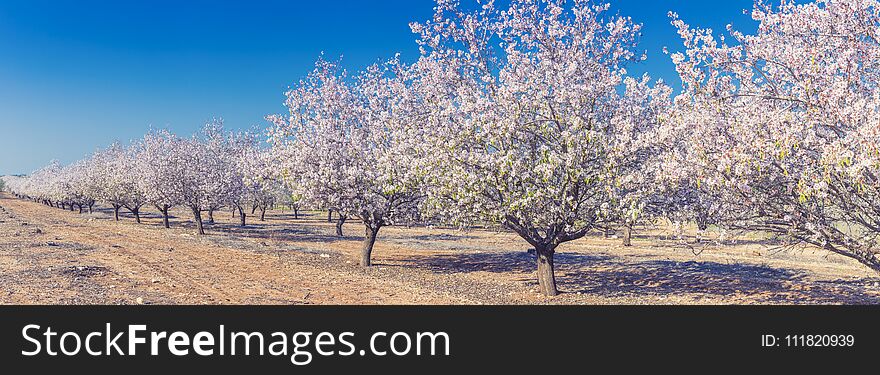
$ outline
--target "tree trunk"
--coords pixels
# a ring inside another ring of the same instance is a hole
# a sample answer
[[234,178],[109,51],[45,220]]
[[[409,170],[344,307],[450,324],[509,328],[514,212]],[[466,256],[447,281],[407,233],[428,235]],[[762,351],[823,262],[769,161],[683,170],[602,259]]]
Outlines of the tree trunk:
[[626,223],[623,229],[624,233],[623,234],[623,246],[627,247],[632,246],[631,241],[631,240],[633,225],[632,223]]
[[343,225],[347,218],[345,215],[339,215],[339,218],[337,219],[336,226],[336,235],[340,237],[343,237]]
[[295,221],[297,218],[298,220],[298,208],[293,208],[294,216]]
[[90,204],[88,205],[89,213],[92,214],[93,212],[93,205],[95,204]]
[[82,214],[83,212],[83,205],[79,204],[81,205],[78,205],[79,214]]
[[332,210],[328,210],[328,213],[327,222],[332,222]]
[[365,236],[363,242],[360,265],[366,267],[371,266],[371,253],[380,227],[378,225],[374,228],[369,225],[365,225]]
[[209,209],[208,212],[208,223],[210,224],[214,224],[215,222],[213,215],[214,209]]
[[537,274],[541,293],[547,296],[554,296],[558,295],[555,278],[553,258],[555,250],[553,246],[547,245],[549,246],[538,247],[536,248],[537,258]]
[[140,224],[141,222],[139,211],[139,207],[133,209],[129,209],[135,217],[136,221],[136,223]]
[[234,218],[236,217],[236,210],[237,212],[240,208],[233,207],[232,210],[232,212],[231,217]]
[[193,208],[194,222],[195,220],[198,230],[198,234],[201,235],[205,235],[204,226],[202,220],[201,209]]
[[161,207],[161,211],[163,215],[163,222],[165,229],[170,228],[169,219],[169,214],[168,212],[170,207],[166,206]]
[[254,205],[252,206],[251,215],[255,215],[255,213],[258,207],[257,205]]
[[260,221],[265,221],[265,215],[267,208],[265,205],[261,207]]
[[115,221],[119,221],[119,211],[121,207],[121,206],[114,204],[113,207],[114,211],[114,215]]
[[247,215],[244,210],[243,207],[239,206],[238,209],[238,211],[240,219],[240,225],[241,227],[245,227],[246,225],[246,215]]
[[708,219],[706,215],[701,213],[697,215],[696,223],[697,222],[698,231],[695,237],[695,243],[702,243],[702,238],[704,231],[708,229]]

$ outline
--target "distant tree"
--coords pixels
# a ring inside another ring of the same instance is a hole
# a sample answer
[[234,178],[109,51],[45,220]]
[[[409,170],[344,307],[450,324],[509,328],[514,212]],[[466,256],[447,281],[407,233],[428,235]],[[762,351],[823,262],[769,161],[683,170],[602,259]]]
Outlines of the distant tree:
[[141,141],[136,144],[136,154],[137,171],[139,175],[137,181],[138,187],[143,193],[147,203],[153,205],[163,216],[163,224],[165,228],[170,228],[169,212],[171,208],[181,203],[182,188],[182,181],[188,167],[182,154],[184,141],[166,130],[148,132]]
[[93,157],[95,175],[99,188],[98,196],[100,200],[110,205],[114,211],[114,219],[119,222],[119,210],[124,207],[130,211],[135,217],[136,222],[140,223],[140,209],[147,201],[138,183],[138,178],[140,174],[136,160],[136,154],[131,148],[126,148],[118,143],[114,143],[106,149],[97,151]]
[[231,162],[229,139],[224,132],[222,120],[215,120],[205,125],[199,134],[180,143],[180,157],[182,164],[186,166],[180,179],[180,202],[191,210],[200,236],[205,234],[202,212],[207,211],[211,212],[221,207],[230,200],[229,196],[239,189],[238,185],[230,183],[237,172]]

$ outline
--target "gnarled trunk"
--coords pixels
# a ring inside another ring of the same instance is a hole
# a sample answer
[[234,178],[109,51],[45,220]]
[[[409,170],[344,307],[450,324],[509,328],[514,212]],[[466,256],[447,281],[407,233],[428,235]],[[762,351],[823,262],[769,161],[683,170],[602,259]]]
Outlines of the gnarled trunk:
[[338,217],[335,227],[336,225],[336,235],[340,237],[343,237],[343,225],[347,219],[347,216],[343,215],[339,215],[339,219]]
[[205,235],[204,226],[202,220],[201,209],[197,208],[192,208],[193,213],[194,217],[194,222],[195,220],[198,230],[198,234],[201,235]]
[[559,293],[556,285],[554,263],[553,259],[555,251],[555,246],[551,245],[546,245],[536,247],[537,259],[537,276],[541,293],[547,296],[555,296]]
[[631,241],[632,232],[633,228],[633,224],[632,223],[628,223],[624,225],[623,232],[623,246],[627,247],[632,246]]
[[239,206],[238,207],[238,211],[240,219],[240,225],[241,227],[245,227],[246,225],[246,217],[247,215],[244,210],[243,207]]
[[170,228],[169,217],[169,206],[164,206],[160,208],[160,210],[163,215],[163,223],[165,228]]
[[141,222],[140,216],[139,212],[140,208],[138,205],[138,207],[128,208],[131,213],[135,216],[136,222],[140,224]]
[[267,206],[263,205],[265,206],[261,206],[260,222],[261,221],[265,221],[265,215],[267,208]]
[[709,221],[708,215],[701,211],[696,215],[696,223],[698,228],[698,232],[695,237],[695,243],[701,243],[704,232],[708,229],[708,225]]
[[380,227],[376,226],[365,225],[365,235],[362,248],[360,265],[366,267],[371,266],[371,255],[376,238]]

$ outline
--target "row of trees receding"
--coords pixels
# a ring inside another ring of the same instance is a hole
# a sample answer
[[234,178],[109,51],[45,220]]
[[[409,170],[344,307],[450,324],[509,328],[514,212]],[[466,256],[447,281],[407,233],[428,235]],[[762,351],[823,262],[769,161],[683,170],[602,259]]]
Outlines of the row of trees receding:
[[[165,132],[151,134],[128,149],[112,147],[70,167],[71,180],[86,186],[109,176],[145,175],[104,182],[100,192],[80,195],[74,187],[63,200],[90,208],[96,199],[137,212],[140,206],[149,203],[164,211],[177,204],[190,207],[198,223],[202,212],[235,206],[244,223],[246,203],[267,206],[272,189],[283,189],[284,198],[337,212],[341,221],[356,217],[364,224],[363,266],[370,265],[371,252],[381,227],[402,223],[444,223],[465,227],[492,222],[509,228],[536,249],[539,287],[544,294],[557,295],[553,257],[558,246],[596,231],[621,228],[628,246],[635,224],[665,217],[677,222],[695,222],[702,231],[710,226],[767,231],[848,256],[880,272],[876,249],[880,226],[880,38],[880,7],[875,0],[844,0],[797,4],[785,1],[774,7],[758,1],[751,15],[760,24],[753,35],[729,28],[727,39],[709,30],[689,27],[674,12],[669,15],[683,42],[682,51],[670,54],[684,86],[677,94],[661,81],[629,76],[626,68],[647,58],[637,47],[641,27],[629,18],[609,13],[609,6],[578,0],[514,0],[502,8],[490,2],[462,6],[456,1],[438,0],[432,20],[411,24],[422,54],[411,65],[396,57],[351,75],[334,62],[319,59],[314,70],[286,93],[287,114],[268,116],[270,149],[261,149],[250,135],[228,135],[208,129],[202,137],[183,141]],[[46,188],[45,169],[32,174],[25,183]],[[89,162],[102,167],[78,169]],[[6,182],[15,191],[22,184]]]

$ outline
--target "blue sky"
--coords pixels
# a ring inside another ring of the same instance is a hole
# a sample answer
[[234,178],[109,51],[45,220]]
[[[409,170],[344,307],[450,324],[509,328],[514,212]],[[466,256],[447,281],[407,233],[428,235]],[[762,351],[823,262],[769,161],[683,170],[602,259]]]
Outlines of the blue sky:
[[[283,112],[283,91],[310,70],[322,50],[328,57],[344,56],[344,65],[352,71],[400,52],[405,60],[415,59],[418,52],[407,23],[429,19],[434,0],[386,1],[104,1],[0,1],[0,174],[28,173],[55,158],[66,164],[116,140],[125,141],[142,136],[150,127],[165,128],[187,136],[213,117],[222,117],[230,128],[265,127],[263,115]],[[668,56],[661,54],[663,46],[679,51],[680,42],[666,15],[669,10],[677,11],[687,23],[723,31],[727,22],[747,31],[755,27],[742,10],[751,8],[752,0],[737,0],[720,3],[694,0],[671,1],[611,0],[612,8],[644,25],[641,48],[648,52],[648,61],[629,69],[634,74],[645,72],[678,86],[679,82]]]

